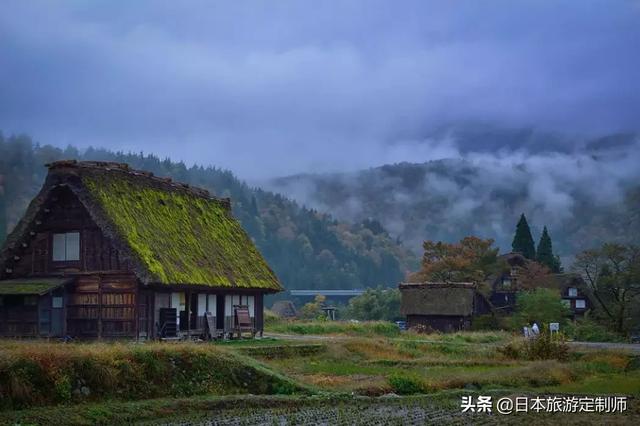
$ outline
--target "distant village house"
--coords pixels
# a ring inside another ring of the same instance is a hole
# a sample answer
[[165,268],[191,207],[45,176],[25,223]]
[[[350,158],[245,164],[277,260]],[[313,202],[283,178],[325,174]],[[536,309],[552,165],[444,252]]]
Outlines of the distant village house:
[[[486,296],[480,292],[476,283],[458,283],[454,282],[440,283],[401,283],[399,287],[401,294],[401,313],[407,318],[407,327],[412,328],[422,326],[445,332],[465,330],[470,328],[476,316],[490,313],[507,315],[513,313],[516,306],[516,298],[518,293],[523,290],[523,270],[534,262],[517,253],[509,253],[499,257],[506,261],[507,269],[489,280],[490,289]],[[558,290],[563,302],[569,309],[573,318],[583,316],[592,305],[584,280],[578,274],[562,273],[542,276],[527,284],[537,288],[547,288]]]
[[415,328],[421,326],[438,331],[447,332],[466,330],[471,327],[473,316],[490,313],[490,306],[482,294],[477,291],[477,286],[473,283],[435,283],[428,282],[424,283],[400,283],[401,301],[401,312],[406,318],[408,328]]

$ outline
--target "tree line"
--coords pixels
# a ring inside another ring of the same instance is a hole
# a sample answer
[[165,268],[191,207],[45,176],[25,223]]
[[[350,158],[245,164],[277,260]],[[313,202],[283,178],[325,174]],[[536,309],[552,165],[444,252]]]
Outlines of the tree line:
[[304,288],[316,289],[365,288],[382,284],[389,286],[397,284],[416,263],[412,254],[390,236],[377,221],[370,220],[360,223],[339,222],[329,215],[302,206],[279,194],[250,187],[227,170],[199,165],[188,166],[181,162],[175,162],[168,158],[162,159],[150,154],[117,152],[92,148],[82,151],[70,146],[64,149],[34,143],[27,135],[4,137],[0,132],[0,237],[0,242],[4,239],[3,232],[15,226],[31,199],[37,194],[47,173],[44,164],[63,159],[127,162],[132,168],[150,171],[159,176],[169,176],[175,180],[206,189],[217,196],[231,198],[233,213],[256,244],[283,284],[287,289]]

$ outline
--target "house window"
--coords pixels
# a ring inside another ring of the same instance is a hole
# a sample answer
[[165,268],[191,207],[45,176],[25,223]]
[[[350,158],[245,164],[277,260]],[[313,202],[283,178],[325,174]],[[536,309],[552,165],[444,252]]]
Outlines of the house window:
[[568,291],[568,296],[571,297],[577,297],[577,288],[569,288]]
[[567,299],[562,299],[562,303],[568,308],[572,307],[571,306],[571,301]]
[[585,309],[586,305],[585,300],[583,299],[578,299],[575,301],[575,305],[576,309]]
[[54,296],[53,298],[52,296],[52,308],[62,308],[63,306],[63,297],[58,296]]
[[511,279],[507,278],[503,278],[502,283],[503,288],[508,289],[511,287]]
[[68,233],[59,233],[53,234],[53,261],[76,261],[80,260],[80,232],[70,232]]

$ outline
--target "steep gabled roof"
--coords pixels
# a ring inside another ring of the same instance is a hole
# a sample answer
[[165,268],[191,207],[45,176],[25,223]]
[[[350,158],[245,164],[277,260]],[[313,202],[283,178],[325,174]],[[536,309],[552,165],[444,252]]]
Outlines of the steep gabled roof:
[[404,315],[431,315],[454,316],[469,316],[473,314],[474,310],[474,299],[476,295],[476,287],[475,283],[457,282],[438,283],[428,282],[422,283],[401,283],[399,287],[401,292],[401,313]]
[[132,170],[124,163],[58,161],[49,165],[49,173],[41,191],[32,202],[23,218],[7,241],[0,257],[0,262],[4,265],[10,251],[21,242],[45,201],[55,188],[67,187],[75,194],[102,231],[131,264],[138,278],[145,284],[183,284],[262,289],[270,291],[283,290],[278,280],[239,223],[231,214],[230,200],[211,197],[207,191],[172,181],[168,178],[159,178],[148,172]]

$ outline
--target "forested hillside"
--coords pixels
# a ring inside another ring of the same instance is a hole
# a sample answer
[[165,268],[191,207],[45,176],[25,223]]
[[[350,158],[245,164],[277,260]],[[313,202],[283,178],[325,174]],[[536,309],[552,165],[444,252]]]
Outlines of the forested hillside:
[[233,212],[253,239],[286,288],[358,288],[381,285],[393,286],[403,279],[407,271],[418,266],[415,257],[387,234],[378,222],[366,220],[355,224],[337,221],[329,215],[306,208],[279,194],[250,187],[235,177],[231,172],[213,167],[188,166],[166,159],[162,160],[152,155],[117,153],[100,149],[92,149],[82,152],[72,147],[63,150],[47,145],[35,145],[28,136],[3,137],[0,133],[0,176],[4,176],[4,198],[0,197],[0,209],[5,203],[7,228],[11,229],[19,219],[29,202],[37,193],[47,173],[44,163],[62,159],[95,160],[125,162],[138,169],[148,170],[159,176],[170,176],[175,180],[210,190],[214,195],[232,198]]
[[417,251],[424,240],[457,241],[469,235],[495,239],[503,252],[510,250],[516,222],[523,212],[530,221],[535,241],[539,239],[543,226],[547,225],[557,253],[566,258],[607,241],[627,241],[640,238],[640,155],[640,142],[633,134],[622,137],[604,138],[585,145],[581,150],[569,153],[552,152],[532,154],[526,152],[469,154],[462,158],[431,161],[423,163],[399,163],[356,172],[328,174],[307,174],[275,179],[265,183],[269,189],[282,193],[321,211],[329,211],[338,219],[356,221],[371,217],[377,219],[394,236],[401,238],[408,246]]

